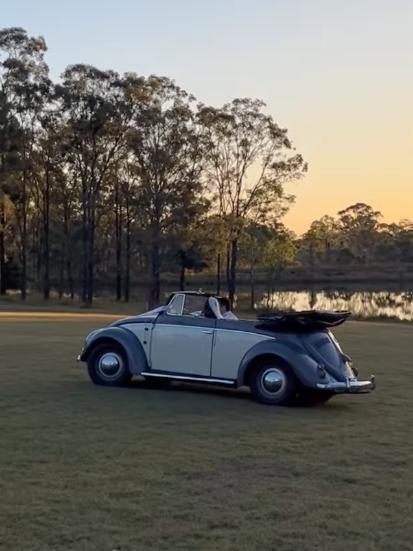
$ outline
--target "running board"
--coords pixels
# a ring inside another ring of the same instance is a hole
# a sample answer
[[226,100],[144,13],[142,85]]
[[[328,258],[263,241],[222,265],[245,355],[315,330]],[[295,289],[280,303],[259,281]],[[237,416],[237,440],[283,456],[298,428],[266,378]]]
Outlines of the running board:
[[194,377],[183,375],[178,375],[149,372],[141,372],[140,375],[146,377],[154,377],[185,381],[194,382],[205,382],[215,384],[221,384],[234,386],[236,382],[232,380],[215,378],[207,377]]

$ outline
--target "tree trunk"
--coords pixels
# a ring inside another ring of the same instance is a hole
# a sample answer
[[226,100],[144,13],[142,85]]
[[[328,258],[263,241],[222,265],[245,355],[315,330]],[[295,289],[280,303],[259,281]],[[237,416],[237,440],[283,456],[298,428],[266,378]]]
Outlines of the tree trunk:
[[83,262],[82,285],[82,300],[87,306],[91,306],[93,302],[94,286],[94,248],[95,226],[95,199],[93,186],[87,186],[83,183],[83,189],[82,204],[83,208],[82,217],[82,236]]
[[313,245],[314,244],[310,243],[310,252],[309,250],[310,256],[309,260],[310,268],[310,279],[313,280],[314,280],[314,266],[315,262],[314,255],[314,250]]
[[[5,237],[5,228],[6,224],[5,205],[5,196],[2,189],[0,189],[0,295],[5,295],[7,290],[6,271],[6,260]],[[3,174],[5,162],[3,153],[1,156],[1,171],[0,175]]]
[[49,230],[50,208],[50,183],[49,170],[47,167],[46,174],[46,183],[44,193],[43,223],[44,244],[43,259],[44,278],[43,281],[43,295],[45,300],[48,300],[50,296],[50,264],[49,237],[50,233]]
[[116,241],[115,245],[116,267],[116,300],[120,301],[122,297],[122,217],[119,190],[119,183],[116,179],[115,186],[115,239]]
[[66,264],[66,270],[68,281],[68,287],[71,299],[73,300],[74,298],[74,282],[72,272],[72,267],[70,258],[68,258]]
[[227,244],[226,257],[226,278],[227,290],[229,290],[230,284],[230,243]]
[[69,224],[70,208],[65,201],[64,210],[64,240],[62,248],[62,253],[66,260],[66,269],[68,288],[70,295],[71,299],[74,300],[74,284],[72,272],[72,258],[71,245]]
[[129,303],[130,295],[130,268],[131,246],[130,224],[129,201],[126,197],[126,228],[125,251],[125,262],[124,285],[124,301]]
[[22,202],[22,220],[21,243],[21,261],[22,265],[21,278],[21,299],[25,300],[27,296],[27,192],[26,179],[27,177],[26,170],[24,170],[23,175]]
[[88,223],[87,208],[88,210],[86,187],[85,182],[82,185],[82,201],[83,205],[82,216],[82,258],[83,262],[82,269],[82,302],[85,303],[87,302],[87,274],[88,246]]
[[185,290],[186,282],[186,269],[183,261],[182,260],[180,267],[179,287],[179,290],[183,291]]
[[64,281],[64,277],[65,257],[64,250],[61,251],[59,266],[59,284],[58,293],[59,299],[62,299],[64,292],[64,286],[65,288]]
[[217,253],[216,264],[216,291],[217,295],[220,295],[221,287],[221,253]]
[[87,255],[87,282],[86,299],[86,303],[88,306],[92,306],[94,294],[94,247],[95,231],[95,227],[94,210],[91,213],[91,218],[88,225],[88,232]]
[[152,242],[151,259],[150,266],[151,270],[150,277],[151,275],[150,290],[150,300],[151,306],[159,304],[160,296],[160,235],[159,228],[155,226],[153,233]]
[[229,281],[228,292],[229,290],[229,298],[231,310],[234,306],[235,297],[236,289],[236,279],[237,257],[237,253],[238,243],[236,239],[231,240],[230,258]]
[[6,271],[6,262],[5,239],[5,226],[6,222],[5,209],[5,199],[3,194],[0,200],[0,295],[5,295],[7,290]]
[[36,224],[32,223],[32,245],[31,247],[33,252],[36,251],[36,254],[33,254],[32,263],[32,272],[35,276],[37,290],[41,293],[43,292],[43,276],[44,272],[43,267],[44,243],[42,226],[43,226],[43,216],[36,220]]
[[255,309],[255,274],[253,258],[251,258],[250,269],[250,309],[253,310]]

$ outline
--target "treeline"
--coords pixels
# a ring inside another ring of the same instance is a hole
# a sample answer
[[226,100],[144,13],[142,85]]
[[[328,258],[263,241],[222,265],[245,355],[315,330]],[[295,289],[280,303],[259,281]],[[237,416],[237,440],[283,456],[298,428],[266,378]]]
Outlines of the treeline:
[[248,272],[253,305],[256,274],[264,274],[271,292],[285,267],[299,264],[312,269],[320,265],[339,265],[413,261],[413,233],[411,222],[389,225],[381,224],[380,214],[361,202],[337,214],[314,222],[304,236],[298,238],[280,222],[294,198],[285,191],[285,183],[301,177],[308,169],[304,160],[293,148],[287,133],[265,111],[265,105],[260,100],[236,99],[218,109],[203,104],[166,77],[143,77],[132,73],[122,74],[79,64],[67,67],[58,83],[51,82],[45,58],[46,44],[43,38],[30,36],[21,28],[0,29],[0,293],[19,288],[23,300],[28,291],[41,291],[46,300],[53,291],[91,304],[96,292],[108,292],[127,302],[135,285],[148,285],[152,304],[160,300],[161,273],[173,273],[183,289],[187,271],[214,274],[217,293],[225,286],[232,302],[236,293],[238,271]]
[[260,100],[236,99],[220,108],[203,105],[168,78],[155,76],[143,77],[132,73],[122,74],[81,64],[71,65],[65,70],[59,83],[52,83],[45,60],[46,44],[43,38],[30,36],[21,27],[0,30],[0,293],[18,287],[24,300],[28,289],[40,289],[47,300],[53,287],[61,295],[79,296],[86,304],[92,304],[97,282],[111,282],[117,299],[129,300],[132,278],[136,284],[136,274],[147,274],[151,302],[159,301],[161,270],[179,271],[181,287],[185,285],[185,271],[206,268],[216,270],[219,288],[222,272],[232,301],[235,295],[237,271],[242,253],[240,246],[248,227],[258,227],[275,236],[288,234],[278,221],[293,199],[283,190],[286,182],[300,177],[307,169],[303,159],[293,148],[287,134],[264,110],[264,105]]
[[[413,220],[406,220],[390,224],[383,223],[381,213],[364,203],[356,203],[338,212],[335,217],[325,216],[313,222],[308,231],[299,238],[281,226],[275,231],[264,226],[250,224],[246,226],[243,235],[241,248],[244,254],[241,263],[242,270],[249,275],[250,285],[250,307],[255,308],[255,281],[266,285],[266,297],[271,297],[281,282],[286,284],[286,277],[290,277],[296,283],[310,283],[318,280],[328,281],[331,273],[348,274],[348,280],[373,273],[376,280],[381,276],[383,281],[389,278],[389,271],[393,274],[392,279],[400,280],[400,276],[411,281],[413,277]],[[288,268],[287,276],[281,274]],[[340,282],[344,281],[341,275]]]
[[413,220],[403,220],[398,223],[387,224],[382,222],[382,214],[365,203],[357,203],[339,212],[336,217],[326,216],[313,222],[308,230],[298,242],[297,262],[310,267],[319,265],[356,266],[367,268],[373,264],[381,264],[395,267],[396,265],[413,263]]

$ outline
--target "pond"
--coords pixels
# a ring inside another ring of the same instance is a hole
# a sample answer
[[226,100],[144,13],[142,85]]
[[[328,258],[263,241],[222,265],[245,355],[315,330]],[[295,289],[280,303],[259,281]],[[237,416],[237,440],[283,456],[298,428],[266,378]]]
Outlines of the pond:
[[[310,309],[331,310],[350,310],[355,317],[376,318],[388,317],[408,321],[413,321],[413,290],[383,290],[379,291],[330,289],[326,290],[316,290],[279,290],[270,294],[262,290],[256,294],[255,306],[256,310],[267,308],[273,310],[306,310]],[[248,298],[242,291],[239,295],[239,304],[241,308],[247,306]]]
[[[343,285],[339,288],[335,286],[325,287],[321,285],[311,288],[288,286],[290,287],[280,287],[269,295],[265,286],[257,284],[255,291],[254,309],[258,311],[263,310],[308,310],[312,309],[329,310],[350,310],[356,318],[391,318],[406,321],[413,321],[413,284],[402,285],[394,285],[385,283],[376,287],[370,286],[355,286],[351,284]],[[241,313],[251,312],[250,286],[241,283],[237,288],[236,312]],[[162,287],[162,300],[166,300],[171,292],[177,291],[177,286],[168,285]],[[147,299],[148,289],[140,288],[134,295],[138,294],[142,301]],[[201,286],[193,282],[187,284],[187,290],[200,290]],[[215,292],[213,284],[202,285],[202,290],[206,292]],[[224,287],[220,294],[227,295]]]

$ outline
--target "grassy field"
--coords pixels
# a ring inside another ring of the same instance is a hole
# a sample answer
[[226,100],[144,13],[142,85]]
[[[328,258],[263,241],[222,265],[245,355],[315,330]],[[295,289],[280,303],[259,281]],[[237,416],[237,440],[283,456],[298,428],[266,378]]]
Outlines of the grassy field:
[[85,369],[74,362],[86,331],[104,324],[103,318],[59,317],[43,318],[0,318],[0,550],[66,551],[70,550],[101,551],[258,550],[411,551],[413,538],[413,406],[412,325],[349,323],[336,332],[345,349],[365,376],[375,371],[379,388],[370,396],[340,396],[319,408],[273,408],[253,403],[246,391],[232,391],[176,384],[166,388],[151,388],[138,382],[125,389],[97,387],[90,384]]

